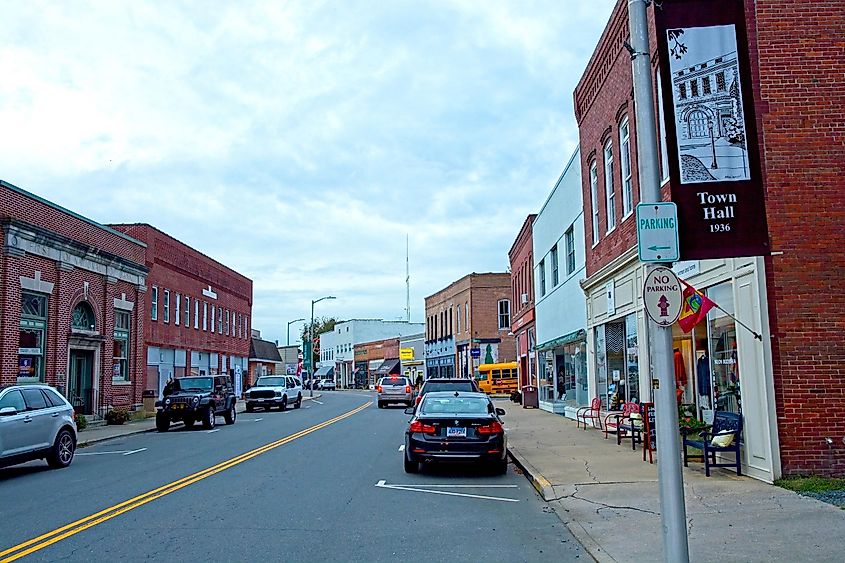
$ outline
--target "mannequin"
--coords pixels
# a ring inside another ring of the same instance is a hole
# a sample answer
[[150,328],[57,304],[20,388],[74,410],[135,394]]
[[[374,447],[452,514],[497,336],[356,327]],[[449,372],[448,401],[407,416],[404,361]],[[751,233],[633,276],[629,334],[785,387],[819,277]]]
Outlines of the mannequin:
[[687,383],[687,377],[685,369],[684,360],[683,356],[679,349],[675,347],[674,352],[674,365],[676,389],[677,400],[679,404],[682,403],[684,389]]

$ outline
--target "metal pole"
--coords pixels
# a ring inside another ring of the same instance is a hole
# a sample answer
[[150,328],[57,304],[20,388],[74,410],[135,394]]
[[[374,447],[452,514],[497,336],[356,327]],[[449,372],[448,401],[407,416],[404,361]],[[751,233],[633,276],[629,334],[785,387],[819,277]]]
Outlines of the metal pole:
[[311,317],[309,333],[310,345],[309,364],[309,396],[313,398],[314,376],[314,338],[313,334],[314,330],[314,309],[315,301],[311,300]]
[[[655,399],[657,444],[659,448],[658,461],[658,476],[665,561],[673,563],[689,563],[689,555],[680,449],[677,404],[675,390],[671,327],[661,327],[649,319],[649,325],[651,361],[659,386],[653,390]],[[661,200],[659,181],[659,167],[650,52],[648,29],[647,0],[628,0],[628,7],[632,54],[632,63],[637,130],[639,184],[642,202],[657,202]]]

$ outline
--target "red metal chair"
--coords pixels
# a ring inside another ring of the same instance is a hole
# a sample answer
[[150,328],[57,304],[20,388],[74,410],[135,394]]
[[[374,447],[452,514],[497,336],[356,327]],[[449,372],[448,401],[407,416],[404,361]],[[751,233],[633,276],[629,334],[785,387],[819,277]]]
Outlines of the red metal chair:
[[[576,412],[576,428],[578,428],[582,420],[583,421],[585,430],[587,427],[587,420],[594,420],[598,422],[598,426],[600,430],[602,429],[601,416],[601,400],[599,397],[595,397],[591,402],[590,406],[586,407],[580,407]],[[593,425],[595,428],[595,421]]]
[[639,404],[631,402],[625,402],[622,411],[611,411],[606,414],[604,422],[605,439],[608,439],[608,433],[611,426],[616,429],[615,432],[618,433],[618,427],[620,419],[627,419],[630,414],[639,412]]

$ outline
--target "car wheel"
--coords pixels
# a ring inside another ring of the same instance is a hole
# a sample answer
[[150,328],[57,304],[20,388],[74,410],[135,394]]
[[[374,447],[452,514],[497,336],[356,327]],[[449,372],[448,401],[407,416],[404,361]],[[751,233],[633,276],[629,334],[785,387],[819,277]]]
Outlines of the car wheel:
[[385,408],[385,404],[381,401],[378,401],[377,406],[378,404],[378,408],[382,409]]
[[279,407],[280,412],[281,411],[285,411],[287,408],[287,396],[283,397],[282,401]]
[[503,475],[507,474],[508,464],[507,459],[495,462],[494,467],[494,473],[498,475]]
[[47,462],[51,468],[63,468],[70,465],[74,456],[76,445],[73,435],[67,428],[61,430],[57,436],[53,446],[47,458]]
[[254,405],[251,403],[247,403],[246,406],[246,412],[250,412],[250,413],[254,411]]
[[295,403],[294,402],[294,407],[295,409],[299,409],[301,406],[302,400],[302,396],[303,395],[299,394]]
[[190,428],[194,426],[195,420],[192,418],[185,418],[183,421],[186,428]]
[[234,402],[232,402],[229,409],[224,415],[224,419],[227,425],[230,425],[236,423],[237,413]]
[[209,405],[205,410],[203,414],[203,421],[202,421],[204,429],[213,429],[215,425],[215,413],[213,405]]
[[168,415],[160,412],[156,414],[156,428],[158,432],[168,432],[170,424],[170,419]]
[[420,466],[418,462],[409,460],[407,455],[403,456],[404,467],[404,471],[411,474],[419,472]]

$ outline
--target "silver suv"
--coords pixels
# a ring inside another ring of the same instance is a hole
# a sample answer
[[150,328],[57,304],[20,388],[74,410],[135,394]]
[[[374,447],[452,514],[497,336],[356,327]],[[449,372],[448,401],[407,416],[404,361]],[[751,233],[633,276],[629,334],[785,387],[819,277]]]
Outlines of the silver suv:
[[414,388],[409,379],[401,376],[394,375],[387,377],[381,378],[378,382],[376,389],[377,393],[377,403],[379,408],[383,408],[389,403],[402,403],[409,407],[414,404]]
[[54,388],[44,385],[15,385],[0,389],[0,467],[17,464],[36,459],[46,459],[51,468],[66,468],[73,461],[77,440],[77,432],[73,407]]

